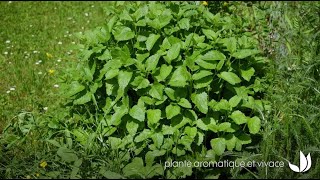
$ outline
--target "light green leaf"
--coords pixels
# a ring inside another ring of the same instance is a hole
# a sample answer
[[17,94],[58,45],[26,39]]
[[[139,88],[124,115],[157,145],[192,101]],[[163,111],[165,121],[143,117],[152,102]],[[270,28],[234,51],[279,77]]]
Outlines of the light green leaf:
[[151,137],[154,143],[159,150],[160,148],[163,143],[164,137],[162,133],[156,133],[151,136]]
[[235,73],[231,72],[222,72],[221,74],[220,72],[220,77],[229,83],[233,85],[237,84],[241,82],[241,80]]
[[224,152],[226,147],[226,143],[224,138],[214,138],[216,139],[212,139],[210,142],[212,148],[216,155],[217,154],[219,156],[221,156]]
[[238,110],[236,111],[235,111],[229,116],[235,123],[239,125],[242,124],[247,123],[248,118],[240,111]]
[[242,49],[235,52],[230,55],[238,59],[243,59],[250,56],[260,53],[260,51],[256,49]]
[[80,92],[85,89],[85,86],[81,84],[77,81],[72,81],[74,82],[71,82],[70,88],[67,93],[68,96],[72,96]]
[[241,68],[241,75],[246,81],[250,81],[251,77],[254,75],[255,71],[256,70],[252,67],[246,70],[242,70]]
[[148,129],[144,129],[142,132],[135,137],[134,142],[141,142],[151,137],[152,132]]
[[148,79],[144,78],[141,76],[137,76],[131,83],[131,85],[136,87],[137,91],[138,89],[142,89],[148,87],[150,83]]
[[226,58],[226,56],[222,53],[216,50],[212,50],[210,51],[204,55],[202,56],[202,60],[210,61],[225,60]]
[[165,110],[166,112],[166,116],[169,120],[170,119],[179,114],[180,114],[180,108],[181,107],[177,106],[171,104],[167,106]]
[[229,134],[225,136],[225,138],[226,146],[228,151],[231,151],[235,148],[237,139],[233,134]]
[[241,97],[240,97],[237,95],[233,96],[230,100],[229,98],[229,103],[231,107],[236,107],[240,102],[241,101]]
[[261,120],[256,116],[253,117],[248,119],[247,125],[248,123],[249,132],[252,134],[257,134],[259,131],[261,127]]
[[114,150],[119,149],[119,147],[122,142],[123,141],[119,138],[113,137],[109,137],[108,140],[110,144],[112,150],[113,149]]
[[187,126],[186,128],[185,126],[184,133],[193,139],[193,137],[194,139],[197,134],[197,129],[198,128],[194,127]]
[[178,24],[180,28],[180,29],[184,29],[188,30],[190,27],[190,19],[188,18],[185,18],[181,19],[179,22],[178,20]]
[[209,76],[213,74],[211,71],[205,70],[201,70],[197,73],[192,75],[192,79],[194,80],[198,80],[205,77]]
[[201,67],[205,69],[209,69],[211,70],[216,69],[217,65],[217,62],[213,62],[213,63],[205,61],[200,58],[198,58],[197,60],[196,58],[196,62],[195,60],[196,64],[197,64]]
[[110,121],[110,125],[114,125],[116,126],[120,124],[121,122],[122,117],[126,114],[127,114],[127,110],[128,111],[125,105],[123,105],[118,109],[117,109],[115,113],[112,116]]
[[192,106],[190,102],[186,99],[185,98],[181,98],[179,102],[178,103],[179,105],[185,108],[192,108]]
[[147,111],[147,115],[148,123],[153,124],[157,124],[161,118],[161,110],[159,109],[150,109],[148,110]]
[[79,105],[87,103],[87,102],[91,101],[92,93],[91,92],[87,92],[86,94],[79,98],[75,100],[74,99],[74,104],[78,104]]
[[207,125],[201,120],[203,119],[199,119],[197,120],[196,121],[196,126],[200,129],[204,130],[205,131],[209,130],[208,129]]
[[201,92],[203,93],[194,93],[191,95],[191,99],[192,101],[200,111],[201,112],[205,114],[207,114],[208,110],[208,96],[206,92]]
[[214,32],[213,30],[207,29],[202,29],[202,31],[208,39],[212,40],[216,40],[219,34],[219,33]]
[[161,35],[151,34],[148,38],[146,42],[146,46],[148,51],[150,51],[153,47],[156,42],[160,37],[160,36]]
[[145,108],[137,105],[136,105],[131,108],[129,113],[131,117],[132,117],[142,122],[145,120]]
[[77,160],[78,158],[74,151],[65,147],[60,147],[57,152],[57,153],[61,158],[63,161],[68,162],[72,162]]
[[132,161],[132,162],[128,164],[124,167],[122,171],[123,171],[123,172],[126,177],[135,176],[143,177],[143,171],[140,170],[144,170],[144,164],[142,158],[138,157],[135,157]]
[[132,77],[133,72],[132,74],[132,72],[124,71],[119,71],[118,78],[118,82],[120,90],[121,89],[125,89],[129,83]]
[[151,56],[146,60],[146,71],[151,71],[155,70],[155,69],[157,66],[158,62],[160,58],[161,57],[157,54],[155,54]]
[[181,47],[180,43],[177,43],[173,45],[172,46],[168,51],[167,54],[167,59],[168,63],[171,63],[172,60],[178,57],[180,53],[180,49]]
[[135,34],[129,27],[123,26],[119,26],[113,29],[112,33],[117,41],[126,41],[131,39],[134,38]]
[[190,74],[187,70],[186,67],[182,66],[179,66],[174,72],[169,82],[169,85],[175,87],[183,87],[187,85],[188,84],[187,82],[190,78],[191,75]]
[[130,134],[135,135],[138,129],[139,125],[139,124],[134,121],[130,120],[132,121],[127,121],[126,126],[126,128],[129,133]]
[[211,83],[213,81],[213,77],[209,76],[207,76],[203,78],[198,80],[195,80],[193,84],[194,84],[194,88],[196,89],[200,89],[206,87],[208,87]]
[[170,74],[173,68],[171,65],[169,65],[163,64],[162,66],[161,64],[160,73],[157,77],[156,75],[156,77],[159,82],[164,81]]
[[111,79],[115,77],[119,74],[119,69],[110,69],[106,72],[105,77],[106,80]]
[[165,86],[159,83],[154,83],[151,87],[150,91],[149,89],[149,94],[150,96],[159,100],[162,100],[163,98],[163,91]]

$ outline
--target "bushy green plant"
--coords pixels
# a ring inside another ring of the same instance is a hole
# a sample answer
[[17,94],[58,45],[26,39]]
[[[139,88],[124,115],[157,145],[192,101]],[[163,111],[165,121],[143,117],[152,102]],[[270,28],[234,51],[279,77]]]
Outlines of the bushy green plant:
[[128,3],[124,6],[114,6],[108,9],[108,14],[112,16],[105,25],[84,33],[80,47],[81,53],[78,66],[70,71],[70,76],[66,80],[65,93],[69,100],[68,105],[73,107],[71,113],[75,120],[80,116],[85,119],[72,133],[77,141],[85,145],[88,140],[87,131],[95,132],[100,141],[111,149],[123,154],[122,174],[127,177],[137,177],[150,178],[155,176],[176,177],[184,177],[193,175],[191,167],[164,169],[164,162],[169,160],[210,161],[215,161],[224,156],[226,151],[244,151],[244,147],[253,143],[253,136],[260,133],[261,123],[259,115],[265,108],[263,97],[263,83],[264,67],[267,62],[260,52],[257,37],[247,30],[244,19],[238,16],[215,14],[211,13],[205,6],[188,3],[170,2],[162,3],[158,2],[138,3]]

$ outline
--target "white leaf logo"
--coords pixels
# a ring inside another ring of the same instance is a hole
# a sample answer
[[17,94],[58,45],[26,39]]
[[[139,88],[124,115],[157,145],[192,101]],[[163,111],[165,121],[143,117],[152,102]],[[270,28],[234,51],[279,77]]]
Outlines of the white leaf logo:
[[311,159],[310,152],[306,158],[305,156],[300,150],[300,169],[298,166],[294,165],[289,162],[289,165],[290,169],[296,172],[304,172],[308,171],[311,167]]

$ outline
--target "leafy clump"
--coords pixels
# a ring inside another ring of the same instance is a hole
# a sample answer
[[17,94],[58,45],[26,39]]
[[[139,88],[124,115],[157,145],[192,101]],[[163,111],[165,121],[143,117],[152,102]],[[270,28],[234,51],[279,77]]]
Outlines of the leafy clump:
[[[124,176],[149,178],[154,176],[183,177],[192,175],[192,169],[187,167],[182,171],[178,168],[171,168],[164,170],[164,162],[171,159],[178,160],[216,160],[227,151],[242,151],[245,145],[252,143],[252,135],[260,132],[261,120],[256,113],[264,109],[264,103],[261,99],[263,88],[262,83],[263,67],[266,61],[260,54],[258,47],[258,41],[252,33],[244,31],[244,21],[238,16],[215,14],[211,13],[205,6],[188,3],[170,2],[162,3],[158,2],[140,3],[127,3],[125,7],[117,6],[108,9],[108,13],[111,17],[106,24],[91,31],[87,31],[82,38],[81,53],[80,60],[66,93],[69,98],[73,114],[79,114],[88,119],[93,117],[95,121],[85,122],[94,124],[94,129],[109,147],[117,151],[129,152],[122,171]],[[75,137],[80,133],[74,133]]]

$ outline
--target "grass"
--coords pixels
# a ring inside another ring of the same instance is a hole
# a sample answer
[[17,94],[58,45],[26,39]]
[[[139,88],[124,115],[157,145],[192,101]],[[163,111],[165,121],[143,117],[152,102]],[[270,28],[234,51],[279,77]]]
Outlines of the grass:
[[[45,107],[51,108],[58,103],[58,97],[54,94],[58,89],[53,87],[57,82],[57,78],[68,64],[68,62],[75,60],[77,55],[72,51],[71,44],[79,42],[74,33],[83,32],[99,25],[105,21],[103,9],[108,3],[104,2],[16,2],[10,3],[6,2],[0,2],[1,11],[0,16],[2,22],[0,25],[0,87],[0,131],[4,124],[22,110],[30,112],[43,112]],[[12,92],[10,88],[15,88]]]
[[[79,169],[74,168],[74,164],[59,163],[55,158],[56,150],[43,141],[48,137],[54,136],[68,137],[71,133],[55,126],[55,123],[43,123],[53,121],[53,116],[60,116],[54,113],[60,111],[61,115],[60,119],[65,129],[69,128],[63,121],[63,110],[59,104],[63,102],[58,93],[59,78],[67,67],[73,65],[77,58],[77,54],[72,50],[72,45],[79,43],[75,34],[98,26],[106,21],[103,9],[108,6],[108,2],[0,2],[0,17],[2,21],[0,25],[0,132],[9,124],[14,122],[13,128],[19,129],[22,139],[9,151],[2,147],[0,153],[0,178],[31,178],[46,177],[77,178],[81,177],[102,178],[96,171],[101,165],[114,160],[107,151],[96,156],[91,152],[85,150],[77,152],[84,154],[82,164],[87,167],[79,173]],[[272,63],[269,69],[268,76],[271,84],[266,95],[266,99],[272,102],[272,111],[265,114],[263,136],[263,140],[260,144],[260,153],[254,157],[264,161],[277,160],[287,160],[294,164],[299,165],[299,158],[298,154],[300,150],[306,154],[311,153],[312,159],[312,166],[308,173],[294,173],[288,168],[266,168],[243,175],[235,174],[235,177],[264,178],[315,178],[320,176],[319,162],[320,142],[319,122],[320,116],[319,110],[320,98],[320,63],[319,46],[320,42],[319,17],[312,15],[320,12],[319,3],[313,2],[288,3],[270,2],[269,10],[274,23],[269,27],[279,33],[280,39],[272,44],[275,51],[270,58]],[[78,150],[84,147],[62,138],[59,143],[64,143]],[[47,169],[38,166],[44,161],[48,162]],[[31,127],[39,133],[29,134]],[[17,137],[11,135],[7,139],[13,139]],[[118,171],[115,166],[113,171]],[[106,149],[98,149],[102,152]]]

